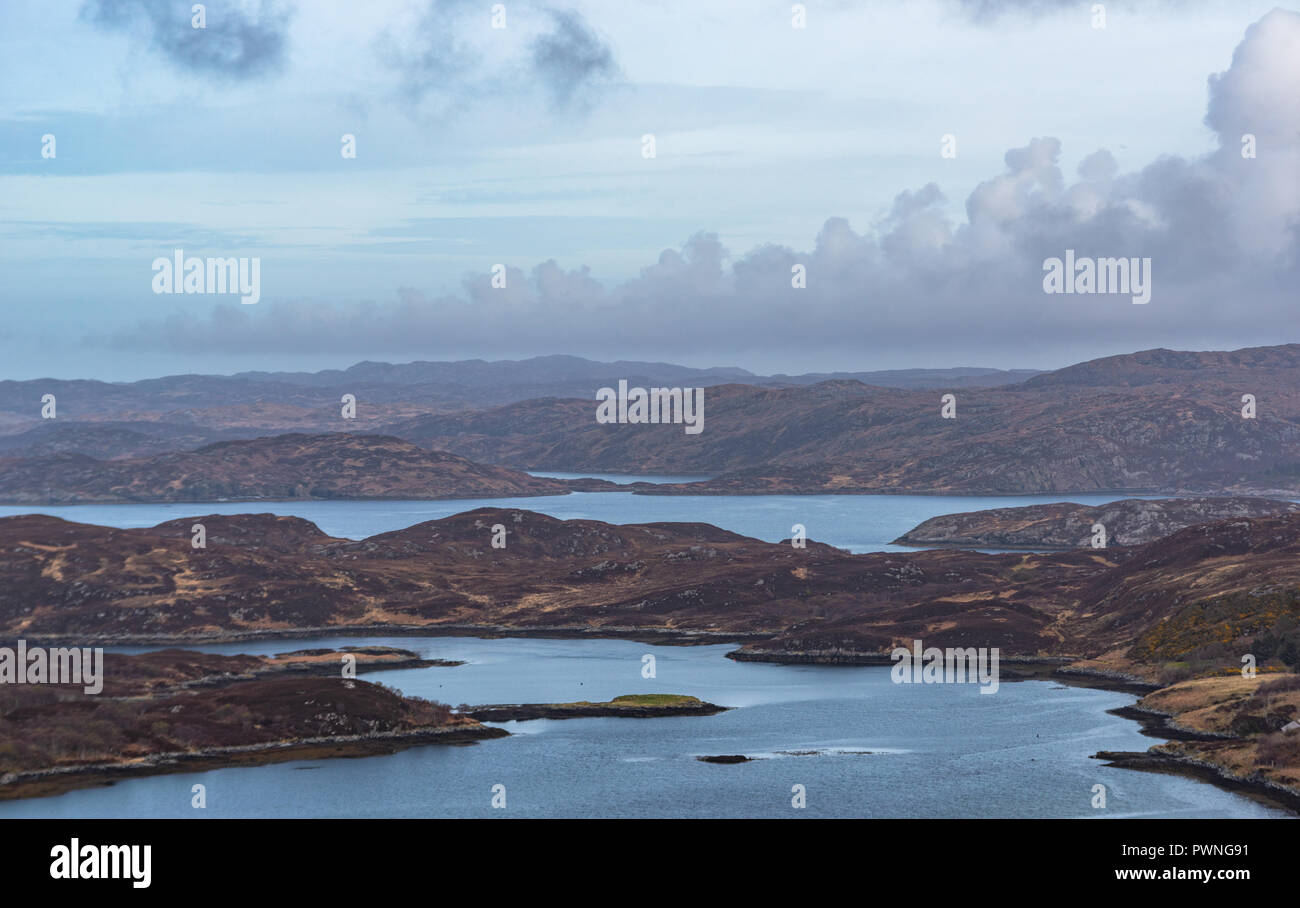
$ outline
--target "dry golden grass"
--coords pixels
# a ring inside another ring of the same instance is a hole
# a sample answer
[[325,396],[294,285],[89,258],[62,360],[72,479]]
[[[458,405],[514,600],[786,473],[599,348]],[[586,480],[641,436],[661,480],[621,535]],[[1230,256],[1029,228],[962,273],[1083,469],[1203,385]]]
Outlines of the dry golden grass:
[[1228,734],[1233,720],[1245,712],[1300,715],[1300,690],[1276,692],[1263,697],[1255,696],[1262,684],[1296,676],[1277,673],[1258,674],[1253,678],[1244,678],[1238,673],[1231,676],[1220,676],[1184,681],[1148,695],[1139,702],[1141,706],[1173,715],[1179,725],[1199,731]]

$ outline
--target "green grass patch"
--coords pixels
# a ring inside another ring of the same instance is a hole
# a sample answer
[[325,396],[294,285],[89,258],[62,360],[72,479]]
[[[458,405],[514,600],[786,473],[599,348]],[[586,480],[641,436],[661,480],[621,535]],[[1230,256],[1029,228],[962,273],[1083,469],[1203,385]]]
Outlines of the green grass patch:
[[557,705],[575,707],[624,707],[628,708],[649,707],[683,707],[701,705],[702,701],[695,697],[691,696],[668,694],[643,694],[639,695],[624,695],[616,697],[609,701],[597,703],[586,701],[580,701]]

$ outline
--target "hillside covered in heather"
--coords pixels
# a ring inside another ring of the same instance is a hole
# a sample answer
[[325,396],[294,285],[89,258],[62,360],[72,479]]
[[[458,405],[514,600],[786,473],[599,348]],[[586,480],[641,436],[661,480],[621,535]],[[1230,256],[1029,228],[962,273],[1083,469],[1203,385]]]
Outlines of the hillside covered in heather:
[[[937,646],[997,646],[1007,656],[1107,662],[1150,674],[1168,662],[1220,661],[1271,641],[1277,654],[1294,641],[1300,610],[1300,513],[1199,524],[1145,545],[1051,553],[995,554],[949,550],[854,555],[813,541],[803,548],[751,539],[701,523],[615,525],[587,520],[563,521],[529,511],[483,508],[359,540],[331,538],[306,520],[265,514],[194,516],[143,529],[113,529],[36,515],[0,519],[0,636],[102,643],[191,641],[349,630],[647,636],[671,641],[738,640],[750,656],[838,661],[887,653],[896,642],[922,638]],[[189,529],[196,520],[207,527],[207,549],[192,549]],[[494,526],[506,527],[506,547],[491,546]]]

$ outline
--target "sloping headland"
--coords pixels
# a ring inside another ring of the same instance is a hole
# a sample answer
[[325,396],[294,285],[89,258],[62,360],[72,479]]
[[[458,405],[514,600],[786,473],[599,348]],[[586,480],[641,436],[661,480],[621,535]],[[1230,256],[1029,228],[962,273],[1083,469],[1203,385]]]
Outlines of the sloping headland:
[[427,499],[560,495],[585,486],[560,480],[540,478],[503,467],[475,463],[457,455],[422,449],[407,441],[389,436],[338,433],[323,435],[285,435],[217,443],[193,451],[114,460],[98,460],[85,455],[68,453],[0,460],[0,501],[21,504],[64,504],[124,502],[174,502],[274,500]]
[[894,540],[892,544],[922,547],[946,546],[1036,550],[1090,547],[1095,536],[1093,526],[1101,524],[1107,545],[1129,546],[1149,543],[1190,526],[1235,518],[1249,518],[1300,512],[1300,503],[1248,497],[1218,497],[1214,498],[1126,499],[1095,507],[1066,502],[955,513],[930,518]]
[[[204,654],[175,649],[138,655],[105,654],[103,692],[93,695],[74,684],[0,684],[0,799],[46,795],[126,777],[329,756],[356,756],[390,752],[418,744],[466,743],[507,734],[435,702],[401,695],[383,686],[342,677],[342,651],[315,650],[270,657]],[[355,658],[357,672],[430,665],[410,651],[369,647],[346,651]]]

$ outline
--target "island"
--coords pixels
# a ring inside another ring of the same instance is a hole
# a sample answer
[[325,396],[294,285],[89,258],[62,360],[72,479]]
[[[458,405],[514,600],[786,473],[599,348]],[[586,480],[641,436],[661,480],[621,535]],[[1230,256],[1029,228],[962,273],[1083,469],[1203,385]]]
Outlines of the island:
[[580,701],[568,703],[542,704],[508,704],[458,707],[457,714],[485,722],[519,721],[537,719],[563,719],[605,717],[634,718],[655,718],[673,716],[708,716],[724,711],[729,708],[702,701],[695,697],[672,694],[621,695],[605,702]]

